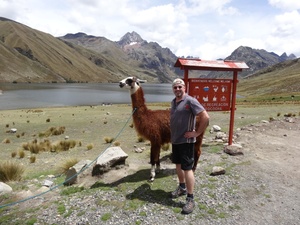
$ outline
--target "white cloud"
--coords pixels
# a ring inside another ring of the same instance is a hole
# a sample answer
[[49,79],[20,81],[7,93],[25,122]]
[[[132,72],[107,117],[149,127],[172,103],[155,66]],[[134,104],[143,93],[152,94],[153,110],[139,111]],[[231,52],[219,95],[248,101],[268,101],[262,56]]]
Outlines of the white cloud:
[[237,47],[242,45],[254,48],[260,48],[280,54],[285,51],[300,56],[300,47],[297,40],[300,35],[299,16],[300,0],[269,0],[268,2],[256,0],[247,3],[238,1],[228,0],[145,0],[141,1],[135,0],[113,0],[109,1],[89,0],[84,1],[80,0],[0,0],[0,15],[19,22],[31,27],[51,34],[55,36],[61,36],[70,33],[84,32],[91,35],[103,36],[113,41],[117,41],[127,32],[135,31],[141,35],[144,40],[157,42],[163,47],[167,47],[178,56],[197,56],[204,59],[212,59],[228,57]]
[[285,10],[295,10],[300,9],[300,1],[298,0],[268,0],[269,4],[280,9]]

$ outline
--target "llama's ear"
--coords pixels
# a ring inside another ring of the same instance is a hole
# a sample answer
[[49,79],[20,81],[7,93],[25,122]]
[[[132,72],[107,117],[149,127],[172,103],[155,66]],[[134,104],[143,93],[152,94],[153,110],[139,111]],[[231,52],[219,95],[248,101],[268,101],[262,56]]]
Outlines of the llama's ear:
[[148,81],[146,80],[142,80],[138,79],[136,80],[140,83],[146,83]]

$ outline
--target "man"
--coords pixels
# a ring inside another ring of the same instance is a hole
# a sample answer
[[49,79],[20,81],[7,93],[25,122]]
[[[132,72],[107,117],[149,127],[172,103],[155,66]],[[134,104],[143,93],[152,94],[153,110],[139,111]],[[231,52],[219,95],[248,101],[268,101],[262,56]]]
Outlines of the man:
[[[182,79],[177,78],[173,82],[172,86],[175,97],[171,103],[171,114],[170,118],[171,130],[172,154],[172,162],[176,164],[176,171],[179,181],[179,185],[177,189],[171,193],[171,197],[174,198],[187,194],[186,203],[182,210],[182,214],[188,214],[192,212],[195,206],[193,193],[195,180],[192,169],[194,162],[194,144],[196,141],[196,137],[205,131],[209,123],[209,115],[202,105],[198,101],[198,100],[190,96],[186,93],[185,84]],[[200,117],[200,122],[199,127],[195,131],[196,116]]]

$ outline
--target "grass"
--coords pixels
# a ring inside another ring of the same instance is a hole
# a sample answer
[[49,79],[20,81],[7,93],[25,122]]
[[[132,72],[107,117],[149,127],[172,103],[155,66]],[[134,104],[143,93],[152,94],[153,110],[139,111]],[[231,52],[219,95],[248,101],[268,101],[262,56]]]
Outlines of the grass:
[[4,182],[13,181],[20,181],[25,170],[25,167],[20,164],[20,163],[12,161],[3,161],[5,162],[0,162],[0,181]]
[[71,186],[71,187],[64,188],[60,193],[62,194],[60,195],[66,195],[64,196],[72,195],[72,194],[80,192],[84,190],[84,187]]
[[106,213],[102,215],[101,218],[102,221],[108,221],[112,216],[112,214],[110,213]]
[[[89,190],[71,187],[61,187],[59,194],[63,196],[68,196],[78,193],[83,194],[95,194],[99,192],[110,192],[114,191],[116,195],[125,196],[126,201],[105,201],[98,199],[100,205],[107,204],[113,204],[117,209],[135,210],[149,203],[154,203],[172,209],[180,221],[184,218],[180,216],[181,207],[168,200],[168,195],[176,186],[176,177],[173,170],[167,170],[157,175],[155,182],[151,184],[145,181],[149,176],[149,147],[146,142],[140,142],[134,129],[130,128],[129,124],[124,124],[131,116],[131,107],[127,105],[115,105],[108,108],[104,106],[90,107],[85,106],[61,108],[47,108],[40,111],[28,110],[9,110],[0,112],[8,125],[14,122],[19,134],[23,134],[18,137],[14,134],[6,133],[5,123],[0,134],[0,140],[10,139],[10,144],[1,143],[0,164],[11,158],[13,162],[17,162],[24,165],[23,182],[17,182],[15,190],[28,189],[26,182],[36,179],[41,182],[49,175],[56,174],[55,183],[61,183],[65,180],[63,176],[57,177],[61,173],[54,169],[65,163],[70,158],[76,158],[77,160],[94,159],[111,144],[105,141],[105,137],[112,137],[114,142],[121,144],[122,148],[129,156],[127,160],[128,164],[139,164],[140,166],[133,171],[129,170],[128,174],[117,182],[108,185],[100,181],[93,184]],[[298,115],[300,110],[298,104],[285,103],[279,104],[248,102],[238,102],[235,118],[234,129],[263,120],[268,120],[269,117],[284,118],[284,115]],[[12,158],[12,152],[17,153],[16,149],[20,149],[24,143],[34,144],[49,143],[54,145],[74,140],[77,144],[67,151],[51,151],[39,150],[38,159],[33,164],[26,158]],[[215,165],[220,165],[230,172],[237,170],[239,166],[245,166],[252,162],[237,162],[231,163],[227,162],[228,158],[222,153],[223,145],[204,145],[203,154],[218,155],[216,162],[200,162],[202,167],[199,171],[207,171]],[[229,128],[229,120],[230,114],[226,112],[209,112],[211,118],[210,125],[216,124],[222,127],[222,131],[226,132]],[[207,189],[210,197],[215,198],[218,185],[218,180],[214,177],[206,177],[208,173],[202,173],[199,188],[204,178],[208,182],[201,187]],[[199,208],[204,217],[223,218],[228,216],[217,208],[213,208],[215,212],[207,205],[200,203]],[[44,135],[39,135],[49,129],[49,125],[56,128],[65,127],[64,133],[57,135],[49,135],[46,139]],[[136,154],[133,150],[134,144],[140,147],[148,146],[145,154]],[[166,104],[149,104],[149,108],[153,109],[166,108]],[[162,150],[161,158],[170,155],[170,149]],[[60,215],[65,216],[66,212],[62,203],[59,207]],[[89,143],[93,143],[93,151],[86,151]],[[240,191],[235,185],[234,189],[227,189],[232,192]],[[213,134],[206,132],[205,138],[209,139]],[[69,136],[73,140],[63,140],[65,136]],[[0,205],[10,200],[2,199]],[[109,220],[109,214],[103,218]],[[51,118],[50,122],[46,122],[47,118]],[[73,163],[64,167],[69,168]],[[232,208],[239,208],[233,204]],[[10,214],[12,219],[16,215]],[[104,118],[107,124],[103,124]],[[111,113],[108,117],[107,111]],[[35,188],[39,188],[38,183]]]

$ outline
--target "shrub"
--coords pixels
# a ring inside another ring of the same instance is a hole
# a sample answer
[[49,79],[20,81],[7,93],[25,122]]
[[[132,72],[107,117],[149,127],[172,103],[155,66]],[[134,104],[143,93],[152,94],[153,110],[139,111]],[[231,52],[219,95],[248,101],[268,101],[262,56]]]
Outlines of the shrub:
[[138,137],[138,142],[144,142],[145,140],[143,137],[139,136]]
[[45,120],[47,121],[45,122],[50,122],[50,118],[49,118]]
[[87,150],[89,150],[93,149],[94,145],[91,143],[86,146],[87,148]]
[[43,136],[48,137],[53,135],[57,135],[55,136],[63,134],[65,131],[65,127],[63,126],[60,127],[50,127],[49,129],[42,133],[39,133],[39,137],[45,137]]
[[69,169],[70,168],[72,167],[79,162],[79,160],[75,158],[68,158],[70,159],[66,159],[66,161],[65,161],[60,165],[58,166],[57,171],[58,173],[62,174],[66,174]]
[[10,139],[5,138],[2,142],[3,143],[7,144],[11,143]]
[[163,145],[162,146],[162,150],[167,151],[170,149],[170,145],[171,144],[167,143]]
[[17,153],[16,151],[15,151],[11,153],[11,157],[14,158],[16,157]]
[[120,142],[119,141],[115,141],[117,142],[114,142],[114,146],[120,146]]
[[70,148],[74,148],[76,146],[76,142],[77,141],[73,140],[68,141],[70,142]]
[[22,165],[15,162],[10,161],[0,162],[0,181],[4,182],[13,181],[20,181],[23,174],[25,170],[23,166]]
[[25,153],[24,150],[19,150],[18,154],[19,156],[19,158],[24,158],[25,157]]
[[283,116],[287,117],[292,117],[293,113],[288,113]]
[[50,151],[52,150],[52,146],[49,140],[48,139],[44,139],[44,141],[40,142],[39,142],[35,139],[31,142],[23,143],[22,146],[23,149],[26,150],[27,150],[34,154],[38,154],[41,151]]
[[75,147],[77,142],[74,140],[62,140],[64,141],[59,141],[56,145],[52,145],[51,151],[54,152],[64,151],[68,151],[70,148],[74,148]]
[[112,143],[114,139],[115,138],[109,137],[104,137],[104,141],[107,143]]
[[31,155],[29,159],[30,163],[35,163],[36,160],[36,156],[35,155]]

